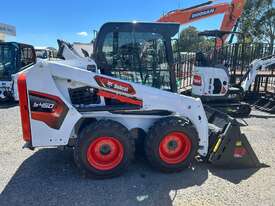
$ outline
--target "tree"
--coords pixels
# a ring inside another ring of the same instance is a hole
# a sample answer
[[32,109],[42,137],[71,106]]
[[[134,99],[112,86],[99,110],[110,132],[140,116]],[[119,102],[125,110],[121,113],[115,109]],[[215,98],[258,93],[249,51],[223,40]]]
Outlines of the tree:
[[179,38],[179,50],[183,52],[198,52],[198,50],[201,50],[204,51],[214,47],[214,42],[213,40],[209,40],[204,37],[198,35],[199,32],[196,27],[190,26],[185,29],[181,31]]
[[273,51],[273,47],[275,42],[275,11],[274,4],[275,4],[274,0],[248,0],[245,7],[244,12],[240,20],[239,28],[239,32],[240,31],[246,34],[246,38],[245,41],[249,43],[256,42],[262,42],[267,43],[271,45],[270,48],[272,48],[271,52]]
[[[255,23],[255,27],[257,28],[256,34],[259,39],[261,39],[266,42],[273,46],[274,45],[275,37],[275,9],[273,6],[272,0],[263,0],[259,2],[259,5],[260,11],[258,12],[260,15]],[[265,1],[265,5],[264,3]]]

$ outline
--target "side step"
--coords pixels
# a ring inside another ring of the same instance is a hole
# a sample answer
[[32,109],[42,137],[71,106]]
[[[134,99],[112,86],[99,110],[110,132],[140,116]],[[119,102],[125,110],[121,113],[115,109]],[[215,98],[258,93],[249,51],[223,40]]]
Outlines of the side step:
[[208,162],[218,167],[227,168],[237,169],[248,168],[258,168],[262,166],[247,139],[245,135],[241,133],[239,123],[233,118],[226,114],[208,106],[204,105],[210,126],[210,136],[209,142],[210,142],[208,158]]

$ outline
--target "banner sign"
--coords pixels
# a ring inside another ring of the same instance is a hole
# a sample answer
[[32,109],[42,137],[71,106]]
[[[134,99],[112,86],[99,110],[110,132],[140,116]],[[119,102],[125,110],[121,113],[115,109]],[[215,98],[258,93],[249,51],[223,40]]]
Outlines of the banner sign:
[[1,23],[0,24],[0,33],[13,36],[16,36],[16,28],[14,26]]

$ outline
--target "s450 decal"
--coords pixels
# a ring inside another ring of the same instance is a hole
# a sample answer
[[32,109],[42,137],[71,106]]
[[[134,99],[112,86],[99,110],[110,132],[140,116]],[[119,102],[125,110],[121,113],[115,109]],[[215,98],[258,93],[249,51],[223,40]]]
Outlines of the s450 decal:
[[68,112],[68,108],[65,104],[59,97],[34,91],[29,91],[29,94],[31,118],[35,120],[44,122],[46,124],[50,127],[54,129],[59,129],[61,126]]

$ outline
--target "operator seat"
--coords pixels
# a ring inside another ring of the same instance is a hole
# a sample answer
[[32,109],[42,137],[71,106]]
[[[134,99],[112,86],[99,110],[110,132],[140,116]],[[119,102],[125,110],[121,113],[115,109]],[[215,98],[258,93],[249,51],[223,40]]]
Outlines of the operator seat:
[[113,74],[111,72],[112,68],[108,63],[104,53],[103,52],[99,52],[96,57],[95,59],[96,65],[97,63],[99,70],[100,68],[101,73],[108,76],[113,76]]
[[212,59],[211,57],[210,59],[206,57],[204,53],[201,52],[197,52],[196,55],[196,66],[207,67],[213,67],[219,69],[221,69],[225,71],[229,79],[230,77],[230,75],[228,67],[230,67],[221,63],[217,63],[217,61]]
[[196,55],[196,62],[197,66],[208,67],[211,65],[209,61],[203,53],[204,52],[197,52]]

